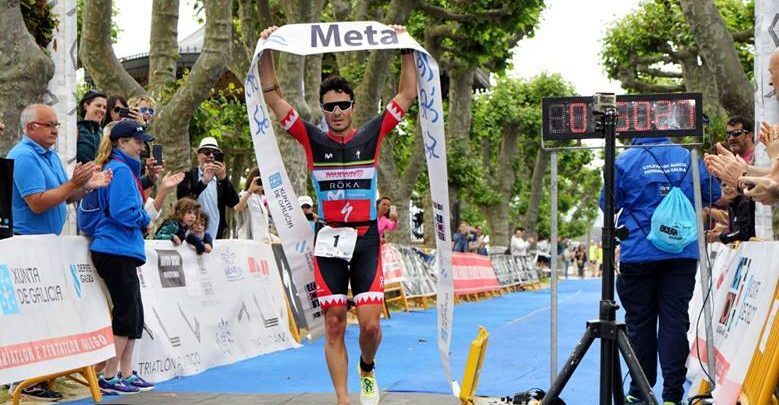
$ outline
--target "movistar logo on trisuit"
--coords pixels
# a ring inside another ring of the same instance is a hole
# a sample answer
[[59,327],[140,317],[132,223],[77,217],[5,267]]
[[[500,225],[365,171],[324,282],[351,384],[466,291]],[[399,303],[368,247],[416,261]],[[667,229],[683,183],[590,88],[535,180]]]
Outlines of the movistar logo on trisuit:
[[398,44],[398,40],[397,33],[391,29],[385,29],[378,31],[371,25],[366,25],[363,31],[355,30],[347,30],[342,33],[338,24],[321,24],[311,26],[311,48],[335,46],[339,47],[343,44],[347,46],[380,45],[387,45]]

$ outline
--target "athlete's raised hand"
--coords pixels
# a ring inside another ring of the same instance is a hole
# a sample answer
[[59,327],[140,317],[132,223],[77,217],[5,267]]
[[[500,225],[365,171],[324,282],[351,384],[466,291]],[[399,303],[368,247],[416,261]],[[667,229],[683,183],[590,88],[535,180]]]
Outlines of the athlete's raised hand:
[[280,27],[277,26],[272,26],[263,30],[260,35],[260,38],[265,39],[266,39],[275,31]]

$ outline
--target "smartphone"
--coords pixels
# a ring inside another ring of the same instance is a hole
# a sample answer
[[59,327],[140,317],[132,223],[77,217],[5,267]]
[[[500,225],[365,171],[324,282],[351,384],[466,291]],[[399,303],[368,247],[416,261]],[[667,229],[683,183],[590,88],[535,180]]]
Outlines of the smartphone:
[[394,205],[390,205],[389,209],[389,213],[392,215],[393,214],[397,214],[397,207]]
[[163,163],[163,145],[161,144],[154,144],[152,147],[152,156],[156,161],[157,165],[162,165]]
[[118,113],[119,116],[123,118],[130,118],[130,109],[128,108],[119,108]]
[[215,151],[213,154],[213,156],[214,160],[220,162],[224,162],[224,153],[220,151]]

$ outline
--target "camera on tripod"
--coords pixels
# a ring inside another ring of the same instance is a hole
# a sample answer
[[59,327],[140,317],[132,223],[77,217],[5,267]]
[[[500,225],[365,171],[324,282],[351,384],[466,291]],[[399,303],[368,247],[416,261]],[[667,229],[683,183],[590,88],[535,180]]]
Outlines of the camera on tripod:
[[593,113],[598,115],[605,114],[610,111],[612,112],[616,111],[617,102],[616,99],[616,95],[613,93],[596,93],[593,97]]

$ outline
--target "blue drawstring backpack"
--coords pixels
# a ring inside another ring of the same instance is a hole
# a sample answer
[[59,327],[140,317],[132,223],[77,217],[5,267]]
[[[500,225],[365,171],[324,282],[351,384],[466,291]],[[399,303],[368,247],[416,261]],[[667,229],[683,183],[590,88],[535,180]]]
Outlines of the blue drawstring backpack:
[[671,189],[655,209],[651,218],[651,227],[647,239],[659,250],[670,253],[680,253],[691,243],[697,240],[697,218],[694,208],[689,200],[679,187],[684,180],[692,162],[688,163],[687,168],[679,183],[674,184],[658,160],[649,149],[644,149],[653,157],[671,185]]

